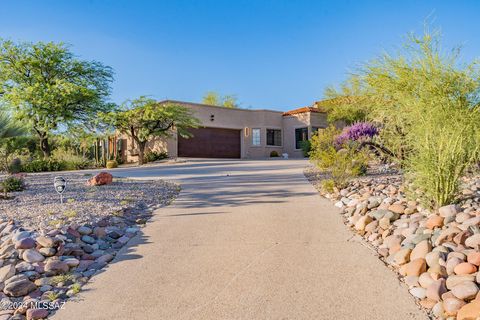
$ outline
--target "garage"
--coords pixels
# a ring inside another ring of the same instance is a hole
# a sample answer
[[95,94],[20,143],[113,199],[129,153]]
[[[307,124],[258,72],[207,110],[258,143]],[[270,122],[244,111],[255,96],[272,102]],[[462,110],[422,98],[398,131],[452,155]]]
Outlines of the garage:
[[178,143],[178,156],[181,157],[216,158],[240,158],[241,154],[241,143],[240,130],[217,128],[198,128],[189,130],[193,135],[193,137],[186,139],[179,136]]

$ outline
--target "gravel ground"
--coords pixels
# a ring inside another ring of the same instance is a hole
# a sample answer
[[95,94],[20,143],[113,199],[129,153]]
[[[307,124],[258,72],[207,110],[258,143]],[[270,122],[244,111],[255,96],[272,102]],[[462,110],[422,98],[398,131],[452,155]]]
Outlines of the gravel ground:
[[16,223],[26,228],[37,229],[50,229],[69,223],[93,223],[107,216],[114,215],[126,209],[133,211],[138,210],[139,212],[169,204],[180,190],[177,184],[157,180],[153,181],[144,181],[115,178],[112,184],[94,187],[86,186],[86,182],[92,175],[81,173],[61,173],[67,181],[67,187],[64,193],[64,203],[60,204],[60,198],[53,188],[53,179],[59,173],[49,173],[47,174],[32,174],[26,175],[25,180],[27,186],[25,191],[9,193],[15,198],[8,200],[0,200],[0,219],[14,219]]

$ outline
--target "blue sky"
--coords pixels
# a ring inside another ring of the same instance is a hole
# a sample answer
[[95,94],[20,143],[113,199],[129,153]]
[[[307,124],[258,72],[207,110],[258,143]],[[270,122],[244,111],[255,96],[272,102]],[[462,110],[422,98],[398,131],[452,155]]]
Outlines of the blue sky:
[[166,0],[160,1],[45,1],[4,1],[0,3],[0,37],[15,40],[38,41],[61,41],[71,44],[74,52],[83,58],[99,60],[115,69],[112,100],[118,102],[141,95],[189,101],[200,101],[204,93],[211,90],[226,94],[236,94],[242,107],[284,110],[311,104],[315,100],[321,99],[326,86],[339,83],[360,64],[384,50],[391,50],[400,45],[405,34],[411,31],[421,32],[426,18],[434,17],[434,25],[441,28],[444,38],[444,47],[464,45],[463,58],[466,62],[480,55],[480,42],[478,42],[480,1],[347,1],[285,1],[281,0],[221,1]]

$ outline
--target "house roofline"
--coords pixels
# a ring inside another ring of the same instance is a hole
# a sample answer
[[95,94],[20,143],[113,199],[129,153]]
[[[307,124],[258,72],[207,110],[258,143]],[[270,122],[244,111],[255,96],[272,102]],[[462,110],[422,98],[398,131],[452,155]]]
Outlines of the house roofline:
[[[220,106],[205,104],[192,102],[173,100],[167,99],[157,102],[160,104],[165,104],[167,103],[192,105],[204,107],[209,107],[222,109],[226,109],[226,108],[222,106]],[[232,110],[240,111],[257,112],[270,112],[279,113],[283,114],[283,112],[281,111],[265,109],[253,109],[233,108],[227,108],[227,109]]]

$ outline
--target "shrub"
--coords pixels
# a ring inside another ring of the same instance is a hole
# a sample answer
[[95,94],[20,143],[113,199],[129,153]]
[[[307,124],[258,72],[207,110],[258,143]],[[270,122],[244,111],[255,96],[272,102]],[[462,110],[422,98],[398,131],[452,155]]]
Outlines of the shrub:
[[335,138],[335,143],[339,146],[349,142],[363,140],[371,140],[374,136],[378,135],[379,131],[377,127],[371,123],[367,122],[358,122],[350,126],[345,127],[340,135]]
[[52,155],[51,159],[58,162],[62,164],[63,168],[62,170],[79,170],[86,169],[92,167],[92,161],[84,157],[75,154],[68,150],[62,148],[58,148],[60,149],[55,149]]
[[36,160],[33,160],[22,165],[22,172],[30,172],[28,173],[35,172],[56,171],[60,171],[65,170],[66,166],[64,162],[60,162],[52,159],[40,159]]
[[8,172],[13,174],[21,172],[22,164],[22,163],[21,159],[17,158],[14,158],[10,163],[8,167]]
[[345,187],[351,179],[364,173],[367,164],[368,158],[365,152],[359,150],[353,145],[348,145],[338,149],[336,145],[335,140],[340,131],[333,126],[330,126],[311,139],[311,146],[310,159],[314,162],[319,169],[330,174],[330,176],[336,187],[341,188]]
[[1,185],[3,190],[5,194],[9,192],[16,192],[23,191],[25,188],[25,183],[23,177],[19,175],[12,175],[7,177],[2,181]]
[[118,167],[118,163],[114,160],[109,160],[111,161],[107,161],[106,166],[106,168],[110,169],[112,168],[116,168]]
[[308,157],[311,150],[311,141],[309,140],[304,140],[306,141],[302,141],[300,145],[304,157]]
[[326,179],[321,181],[321,189],[326,192],[330,193],[334,192],[335,188],[335,181],[332,179]]
[[151,151],[145,155],[145,158],[146,162],[152,162],[165,159],[169,157],[168,156],[167,152],[163,152]]
[[270,157],[279,157],[279,155],[277,151],[274,150],[270,152]]

